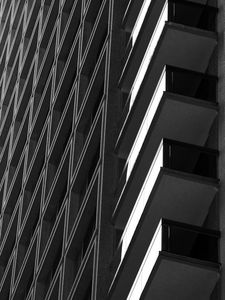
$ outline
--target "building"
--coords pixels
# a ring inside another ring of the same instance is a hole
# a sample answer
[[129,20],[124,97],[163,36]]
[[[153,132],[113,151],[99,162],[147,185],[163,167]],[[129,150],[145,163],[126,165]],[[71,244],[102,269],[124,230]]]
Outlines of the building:
[[225,261],[224,212],[224,130],[225,118],[223,113],[225,89],[224,51],[225,5],[221,0],[1,0],[0,5],[0,194],[1,207],[0,224],[0,300],[144,300],[148,299],[159,300],[225,300],[223,265]]

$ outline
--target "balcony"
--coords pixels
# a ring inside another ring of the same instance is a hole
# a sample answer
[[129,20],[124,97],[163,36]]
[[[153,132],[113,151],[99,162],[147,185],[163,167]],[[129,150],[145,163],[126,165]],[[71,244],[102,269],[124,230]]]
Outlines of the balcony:
[[[130,9],[128,8],[123,25],[126,31],[130,31],[130,39],[128,43],[125,56],[127,57],[120,80],[121,87],[126,90],[130,90],[132,83],[136,81],[135,85],[144,78],[147,69],[151,69],[151,82],[154,75],[160,71],[160,67],[164,64],[169,64],[197,71],[204,72],[208,65],[209,59],[216,45],[216,22],[217,8],[210,5],[215,5],[215,3],[203,1],[183,0],[179,1],[171,0],[145,0],[138,16],[135,11],[135,5],[130,4]],[[131,19],[135,20],[135,24],[132,24]],[[134,91],[137,88],[133,86]],[[189,18],[190,14],[193,18]]]
[[[161,143],[151,165],[149,165],[148,158],[148,151],[144,145],[133,171],[129,180],[126,184],[113,215],[115,226],[123,231],[119,247],[120,259],[119,266],[111,289],[112,299],[123,299],[126,295],[120,296],[122,290],[126,293],[133,281],[139,267],[148,247],[149,241],[153,236],[160,218],[166,218],[198,226],[202,226],[208,214],[209,209],[216,194],[218,189],[218,180],[216,179],[217,169],[217,151],[212,150],[201,147],[165,139]],[[147,175],[143,178],[142,169],[148,165]]]
[[[214,77],[170,67],[166,67],[162,73],[156,90],[147,109],[143,112],[140,104],[136,118],[131,117],[121,134],[121,141],[129,143],[132,138],[133,143],[122,174],[117,193],[120,203],[123,198],[131,199],[139,191],[148,171],[156,152],[162,138],[166,138],[198,145],[204,145],[208,137],[211,126],[218,112],[217,104],[215,103],[216,95],[216,78]],[[139,119],[141,123],[138,133],[134,132]],[[130,127],[128,132],[126,129],[128,123]],[[126,188],[129,181],[131,188]],[[191,84],[187,85],[187,81]]]
[[213,76],[169,66],[165,66],[162,72],[157,79],[158,83],[154,91],[151,91],[151,86],[149,85],[144,94],[135,102],[129,111],[130,101],[127,102],[121,121],[116,147],[119,156],[125,157],[129,156],[128,161],[132,160],[135,161],[134,154],[139,152],[146,136],[148,131],[150,131],[153,154],[161,139],[164,137],[198,145],[204,145],[208,137],[210,129],[218,112],[218,107],[216,101],[217,78]]
[[[212,53],[216,45],[216,34],[211,30],[215,30],[216,8],[206,5],[193,3],[192,1],[157,1],[152,0],[146,13],[146,15],[141,17],[142,21],[138,27],[138,18],[131,35],[129,44],[132,44],[131,50],[122,74],[120,81],[121,88],[127,100],[119,127],[119,133],[116,145],[116,149],[121,157],[126,157],[130,151],[147,109],[152,103],[151,98],[153,99],[159,86],[159,81],[166,64],[177,67],[204,73],[208,65]],[[186,11],[193,15],[193,19],[186,20]],[[181,140],[185,142],[196,143],[195,141]],[[190,79],[189,86],[194,82]],[[196,144],[203,145],[204,142],[200,144],[198,140]]]
[[218,263],[218,245],[219,233],[215,231],[201,229],[201,228],[174,222],[168,220],[162,219],[159,224],[152,240],[149,246],[132,287],[126,300],[149,299],[185,299],[201,300],[209,299],[211,293],[219,277],[219,272],[220,266]]

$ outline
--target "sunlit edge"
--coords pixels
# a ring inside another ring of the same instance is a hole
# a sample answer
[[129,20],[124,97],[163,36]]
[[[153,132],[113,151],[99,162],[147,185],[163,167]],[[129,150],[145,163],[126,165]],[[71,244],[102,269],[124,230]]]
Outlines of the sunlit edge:
[[142,263],[140,267],[136,277],[129,294],[127,298],[127,300],[136,300],[140,299],[142,293],[153,269],[159,254],[159,253],[162,249],[162,223],[161,220],[152,239],[149,246]]
[[150,5],[152,0],[145,0],[143,4],[139,14],[136,22],[134,26],[133,30],[131,34],[132,38],[132,45],[134,46],[135,43],[139,34],[141,28],[145,18]]
[[147,70],[153,54],[159,40],[164,27],[165,22],[168,21],[168,5],[167,0],[163,8],[160,16],[147,49],[146,51],[140,67],[131,90],[130,102],[130,106],[129,109],[131,109],[135,100],[140,87],[145,75]]
[[121,239],[122,243],[121,256],[121,261],[123,260],[131,241],[142,214],[144,210],[154,185],[157,178],[160,170],[163,165],[163,141],[161,141],[161,143],[158,149],[154,159],[152,163],[141,189],[135,204],[131,214],[129,218],[125,228]]
[[127,161],[127,169],[126,180],[128,180],[132,170],[140,151],[143,144],[146,136],[151,125],[153,119],[158,107],[161,100],[163,94],[166,89],[166,72],[165,67],[164,67],[158,83],[144,117],[143,121],[139,130],[136,138],[129,155]]

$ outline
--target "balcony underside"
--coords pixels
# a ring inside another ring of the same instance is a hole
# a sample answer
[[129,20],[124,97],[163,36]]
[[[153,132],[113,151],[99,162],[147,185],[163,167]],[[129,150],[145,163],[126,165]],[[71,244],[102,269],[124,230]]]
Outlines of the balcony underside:
[[[213,33],[172,23],[166,23],[160,39],[150,63],[146,74],[131,110],[126,119],[116,145],[116,149],[120,155],[125,155],[129,152],[140,125],[158,82],[164,66],[169,65],[185,69],[204,73],[208,65],[210,57],[211,56],[216,45],[216,35]],[[132,71],[134,68],[133,63],[134,65],[137,61],[136,57],[129,65],[128,73],[126,77],[132,76]]]
[[[137,18],[139,12],[144,1],[144,0],[137,1],[133,0],[130,0],[129,3],[128,7],[129,7],[126,12],[123,21],[123,27],[128,31],[132,30],[133,27]],[[202,4],[200,5],[205,5],[207,4],[213,7],[216,7],[216,1],[212,0],[186,0],[186,1]],[[147,15],[148,20],[149,19],[153,19],[154,15],[156,15],[158,20],[158,15],[156,10],[154,9],[153,11],[149,11],[149,15]],[[159,0],[154,0],[153,2],[152,0],[152,5],[158,4]],[[154,27],[154,24],[151,23],[153,27]],[[147,29],[149,28],[146,25]],[[159,1],[162,2],[161,0]]]
[[158,258],[153,271],[144,290],[140,300],[154,299],[155,300],[177,299],[188,300],[204,300],[209,299],[215,285],[219,277],[219,265],[213,263],[204,265],[201,261],[195,260],[188,260],[182,257],[161,252]]
[[[111,295],[110,299],[125,299],[133,282],[147,250],[150,242],[156,230],[158,224],[161,218],[169,219],[198,226],[202,226],[207,215],[211,204],[217,192],[218,188],[217,180],[206,179],[203,177],[163,168],[161,169],[149,199],[134,235],[132,239],[124,259],[120,265],[111,290]],[[129,199],[134,205],[135,199]],[[121,226],[123,222],[122,218],[120,224]],[[130,205],[129,200],[126,204]]]
[[[158,108],[152,122],[152,126],[151,126],[136,163],[117,204],[113,217],[115,222],[119,226],[124,226],[135,202],[138,196],[139,191],[142,185],[162,138],[166,138],[202,146],[204,145],[209,134],[209,131],[217,114],[217,107],[216,105],[195,99],[169,93],[164,93]],[[131,135],[131,130],[125,135],[123,136],[125,140],[129,139],[129,132]],[[135,121],[130,123],[133,131],[135,125]]]
[[[162,65],[168,64],[174,66],[194,71],[205,72],[208,66],[209,60],[217,43],[217,35],[213,32],[204,30],[172,22],[166,22],[158,43],[149,65],[149,73],[151,73],[151,77],[155,77]],[[147,47],[149,42],[149,38],[152,34],[152,30],[155,26],[151,23],[158,21],[149,17],[146,26],[141,32],[138,40],[129,56],[120,78],[119,85],[125,90],[130,90],[144,55],[144,51]]]

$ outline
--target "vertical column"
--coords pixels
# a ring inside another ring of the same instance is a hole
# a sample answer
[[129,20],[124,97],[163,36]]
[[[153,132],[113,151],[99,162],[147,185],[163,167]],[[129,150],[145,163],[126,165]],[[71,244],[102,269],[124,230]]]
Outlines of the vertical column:
[[112,279],[113,271],[113,267],[111,264],[114,253],[115,236],[111,218],[114,205],[116,188],[118,175],[118,159],[114,152],[114,148],[116,140],[117,129],[117,125],[119,118],[121,115],[121,94],[118,88],[118,82],[121,71],[121,55],[123,47],[123,34],[121,30],[122,12],[122,5],[124,4],[119,1],[109,1],[108,35],[107,56],[105,75],[106,84],[105,88],[106,98],[104,104],[104,120],[102,132],[103,139],[102,142],[102,159],[99,196],[98,205],[98,225],[97,250],[95,260],[95,282],[93,299],[106,299],[109,287]]
[[225,171],[224,167],[225,163],[225,96],[225,76],[224,78],[225,70],[225,49],[224,45],[225,37],[225,3],[220,0],[218,2],[218,7],[220,8],[220,12],[218,15],[218,38],[219,36],[218,45],[218,76],[219,80],[218,85],[218,101],[220,106],[218,126],[219,128],[218,134],[219,142],[219,149],[220,153],[219,162],[219,175],[220,181],[219,204],[219,218],[221,235],[220,250],[220,260],[222,264],[222,269],[219,289],[220,291],[220,295],[218,295],[218,299],[225,300],[225,274],[224,270],[225,258],[225,201],[224,197],[225,193]]

